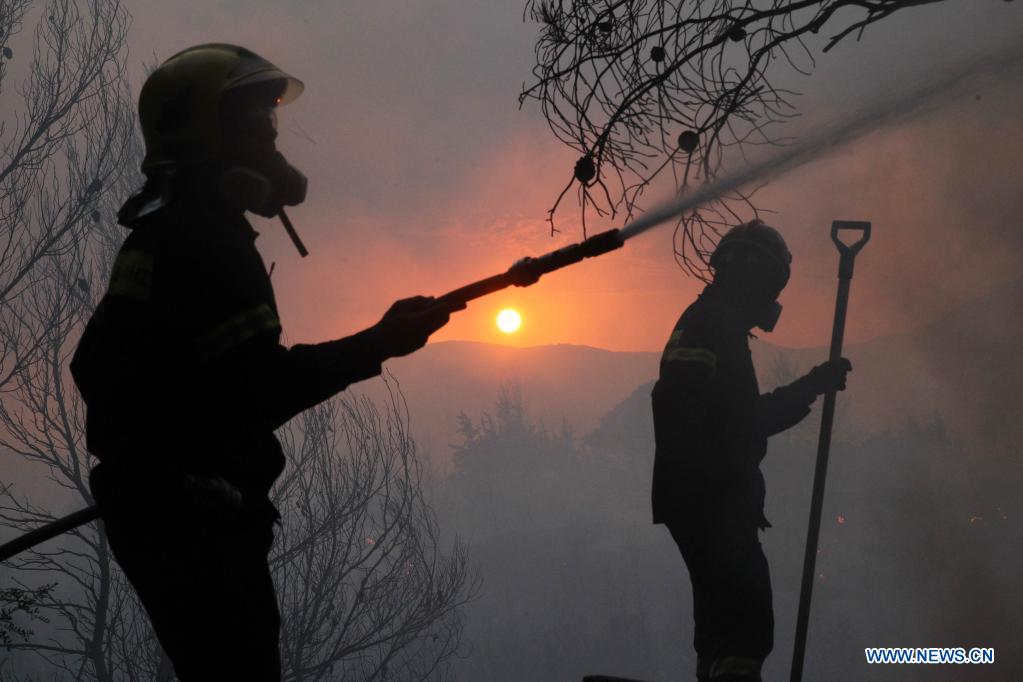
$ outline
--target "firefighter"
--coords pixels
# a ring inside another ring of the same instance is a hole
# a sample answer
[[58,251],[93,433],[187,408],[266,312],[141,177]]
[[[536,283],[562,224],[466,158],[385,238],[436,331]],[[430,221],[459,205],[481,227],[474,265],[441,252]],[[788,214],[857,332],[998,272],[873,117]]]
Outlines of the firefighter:
[[270,277],[254,244],[257,234],[243,215],[248,211],[269,217],[305,199],[306,179],[276,148],[275,110],[299,95],[303,84],[247,49],[221,43],[191,47],[171,57],[149,76],[140,94],[139,115],[146,146],[144,186],[122,206],[118,221],[130,231],[113,263],[108,289],[88,324],[72,361],[72,373],[87,406],[86,446],[99,460],[90,477],[90,489],[101,510],[109,545],[144,606],[180,680],[280,680],[279,615],[267,559],[278,514],[267,494],[285,463],[274,429],[355,382],[380,374],[382,361],[414,352],[461,307],[420,296],[396,302],[376,325],[348,337],[317,344],[285,346]]
[[773,647],[772,595],[768,568],[757,532],[770,526],[763,513],[765,487],[759,464],[766,452],[767,439],[804,419],[818,394],[844,389],[849,360],[823,363],[789,385],[760,395],[748,343],[751,329],[773,330],[782,309],[777,299],[789,279],[791,255],[780,233],[758,220],[731,228],[721,239],[710,260],[714,279],[679,318],[664,351],[652,396],[656,448],[652,496],[654,522],[665,524],[680,550],[692,581],[698,681],[728,682],[760,680],[760,666]]

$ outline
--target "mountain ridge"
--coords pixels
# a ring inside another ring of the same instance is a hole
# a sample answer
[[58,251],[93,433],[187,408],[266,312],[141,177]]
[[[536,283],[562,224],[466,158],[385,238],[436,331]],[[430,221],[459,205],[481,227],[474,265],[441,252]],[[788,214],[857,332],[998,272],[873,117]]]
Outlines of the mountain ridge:
[[[1023,310],[1023,277],[986,295],[919,329],[848,345],[843,352],[854,361],[848,391],[840,395],[839,408],[846,426],[867,433],[903,428],[910,419],[925,423],[939,415],[952,434],[1001,438],[1023,432],[1017,389],[1023,385],[1023,365],[1016,356],[1023,341],[1023,320],[1012,311]],[[442,464],[447,461],[451,445],[458,442],[456,427],[459,412],[477,420],[483,412],[492,412],[501,390],[519,391],[529,418],[550,427],[565,424],[580,438],[595,430],[603,417],[656,377],[659,351],[618,351],[577,344],[553,344],[524,347],[464,340],[430,343],[416,354],[388,362],[388,370],[396,377],[409,405],[413,433],[421,447]],[[827,347],[786,348],[761,338],[750,343],[763,391],[788,381],[827,359]],[[380,385],[364,384],[359,389],[369,394],[379,394]]]

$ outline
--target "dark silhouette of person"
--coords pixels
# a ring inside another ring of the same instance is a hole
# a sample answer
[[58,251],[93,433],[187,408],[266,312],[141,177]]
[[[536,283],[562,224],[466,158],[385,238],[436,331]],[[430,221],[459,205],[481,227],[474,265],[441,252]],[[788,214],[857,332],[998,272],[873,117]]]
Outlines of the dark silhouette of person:
[[681,551],[692,581],[698,681],[729,682],[759,680],[762,663],[773,648],[773,613],[769,572],[757,532],[770,526],[763,513],[765,487],[759,464],[765,455],[768,437],[793,426],[809,414],[811,404],[820,393],[844,389],[849,360],[819,365],[792,383],[761,396],[747,340],[754,326],[771,332],[782,309],[777,300],[790,275],[791,254],[779,232],[757,220],[734,227],[723,236],[710,259],[714,279],[681,315],[665,348],[652,396],[656,448],[652,495],[654,523],[664,523]]
[[118,221],[130,231],[114,261],[108,290],[89,321],[70,367],[87,407],[86,448],[100,460],[90,475],[90,490],[101,510],[106,539],[151,619],[156,634],[181,680],[275,681],[280,679],[279,614],[267,559],[278,514],[267,494],[284,466],[284,456],[273,431],[298,414],[358,381],[380,374],[383,360],[414,352],[462,306],[423,296],[396,302],[376,325],[344,339],[285,347],[270,277],[254,244],[257,234],[243,215],[247,210],[269,217],[305,200],[306,178],[277,151],[275,109],[297,97],[303,84],[245,48],[220,43],[192,47],[170,58],[149,76],[140,95],[139,114],[146,145],[144,186],[121,209]]

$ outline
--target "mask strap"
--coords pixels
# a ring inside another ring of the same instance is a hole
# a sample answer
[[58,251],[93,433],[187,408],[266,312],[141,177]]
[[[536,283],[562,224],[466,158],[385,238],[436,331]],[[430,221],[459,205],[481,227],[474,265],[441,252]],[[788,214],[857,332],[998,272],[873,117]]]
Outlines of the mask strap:
[[283,208],[278,212],[278,216],[282,222],[287,233],[298,251],[302,257],[308,256],[308,252],[294,227]]

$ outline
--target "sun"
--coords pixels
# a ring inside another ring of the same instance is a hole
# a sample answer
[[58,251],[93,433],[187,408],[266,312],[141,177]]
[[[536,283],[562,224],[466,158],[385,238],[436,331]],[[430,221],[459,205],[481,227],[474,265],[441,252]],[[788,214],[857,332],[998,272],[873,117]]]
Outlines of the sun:
[[516,310],[508,308],[503,310],[497,315],[496,320],[497,327],[504,333],[509,334],[516,332],[521,327],[522,319],[520,314]]

